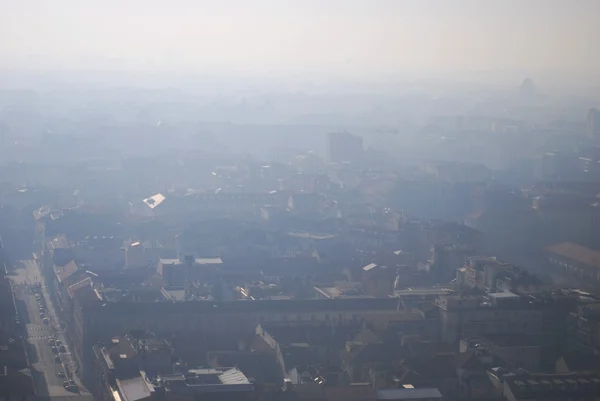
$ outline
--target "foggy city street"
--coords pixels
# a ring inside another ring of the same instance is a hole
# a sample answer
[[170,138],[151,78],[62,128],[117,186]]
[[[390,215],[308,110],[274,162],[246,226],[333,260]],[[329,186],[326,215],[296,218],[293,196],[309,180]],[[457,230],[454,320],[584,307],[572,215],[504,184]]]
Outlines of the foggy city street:
[[102,0],[0,0],[0,401],[600,401],[600,51],[600,0],[171,0]]

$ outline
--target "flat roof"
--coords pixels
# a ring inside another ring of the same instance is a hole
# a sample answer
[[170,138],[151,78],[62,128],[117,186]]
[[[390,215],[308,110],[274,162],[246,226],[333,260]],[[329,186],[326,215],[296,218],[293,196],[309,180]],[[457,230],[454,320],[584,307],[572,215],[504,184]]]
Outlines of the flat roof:
[[362,268],[364,271],[368,271],[373,269],[373,268],[377,267],[377,264],[373,263],[371,263],[367,265]]
[[511,298],[519,298],[519,295],[515,294],[511,292],[501,292],[497,293],[491,293],[487,295],[491,298],[495,298],[497,299],[502,298],[506,299]]
[[133,378],[125,380],[121,380],[117,379],[116,382],[121,394],[123,401],[135,401],[150,397],[154,389],[150,383],[147,383],[145,379],[141,376]]
[[155,208],[162,203],[163,203],[166,198],[163,194],[159,193],[145,199],[143,199],[144,204],[146,204],[150,209],[154,209]]
[[386,389],[377,391],[377,400],[413,400],[421,398],[426,399],[441,399],[442,397],[440,391],[436,388],[401,388],[397,389]]
[[304,232],[289,232],[288,235],[291,236],[298,238],[304,238],[309,239],[320,240],[329,239],[337,237],[337,235],[335,234],[323,234]]

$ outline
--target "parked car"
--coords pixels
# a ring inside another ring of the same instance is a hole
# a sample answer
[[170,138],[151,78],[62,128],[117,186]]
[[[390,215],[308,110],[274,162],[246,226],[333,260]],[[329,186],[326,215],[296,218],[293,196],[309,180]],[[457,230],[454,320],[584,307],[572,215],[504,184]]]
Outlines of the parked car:
[[66,376],[64,372],[60,371],[58,373],[57,371],[57,376],[61,378],[65,378]]
[[43,318],[43,323],[47,325],[49,324],[49,319],[47,318]]
[[40,313],[40,318],[42,318],[42,319],[46,318],[46,317],[45,313],[41,312],[43,313]]
[[56,355],[54,359],[55,362],[57,363],[61,363],[62,361],[59,355]]
[[51,337],[48,341],[48,345],[54,346],[55,344],[55,340],[52,338]]
[[60,339],[56,339],[55,343],[57,346],[61,346],[62,345],[62,341]]
[[59,348],[59,352],[65,353],[66,351],[66,349],[64,345],[60,345]]
[[58,354],[59,350],[58,347],[54,346],[52,346],[52,349],[51,347],[53,353],[56,354]]

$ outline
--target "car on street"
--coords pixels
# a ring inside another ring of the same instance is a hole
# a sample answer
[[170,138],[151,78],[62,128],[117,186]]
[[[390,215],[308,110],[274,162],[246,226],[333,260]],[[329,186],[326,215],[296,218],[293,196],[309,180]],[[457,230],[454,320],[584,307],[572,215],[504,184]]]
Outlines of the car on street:
[[78,387],[77,386],[73,380],[65,380],[63,383],[63,387],[67,390],[72,392],[76,392],[78,391]]
[[64,353],[66,352],[66,349],[64,345],[60,345],[59,348],[59,352]]
[[62,345],[62,341],[60,339],[56,339],[55,343],[57,346],[61,346]]
[[48,345],[54,346],[55,344],[55,340],[53,338],[49,338],[51,339],[48,339]]
[[49,324],[49,319],[47,318],[43,318],[43,323],[45,324]]
[[40,313],[40,318],[42,318],[42,319],[46,318],[46,317],[45,313],[41,312],[43,313]]
[[57,371],[57,376],[61,378],[65,378],[66,376],[64,372],[60,371],[58,373]]
[[59,355],[56,355],[54,359],[55,362],[57,363],[61,363],[62,361]]
[[52,346],[52,349],[51,347],[53,353],[56,354],[58,354],[59,350],[58,347],[54,346]]

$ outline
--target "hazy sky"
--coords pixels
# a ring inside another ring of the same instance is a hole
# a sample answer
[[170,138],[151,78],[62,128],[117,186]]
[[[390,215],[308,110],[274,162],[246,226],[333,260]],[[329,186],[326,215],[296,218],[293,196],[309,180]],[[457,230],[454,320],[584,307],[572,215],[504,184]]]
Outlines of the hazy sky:
[[0,68],[76,68],[175,69],[185,71],[243,70],[252,72],[293,71],[370,75],[425,71],[501,70],[538,71],[548,69],[578,74],[600,72],[600,0],[278,0],[0,0]]

